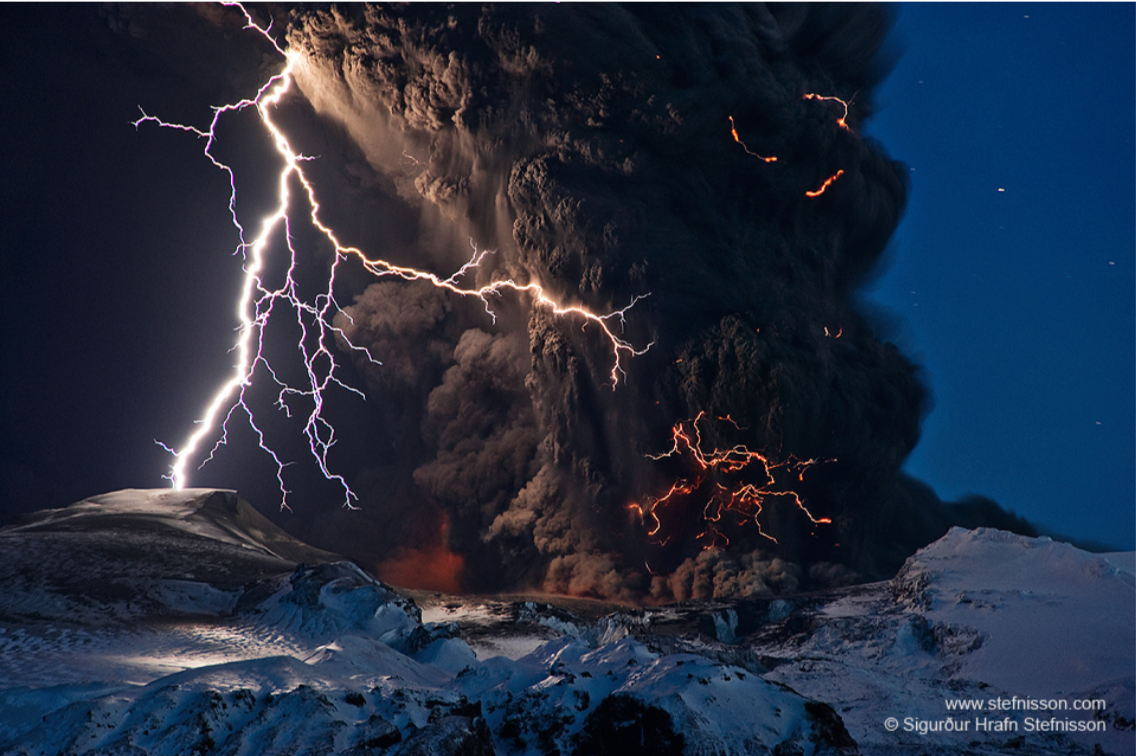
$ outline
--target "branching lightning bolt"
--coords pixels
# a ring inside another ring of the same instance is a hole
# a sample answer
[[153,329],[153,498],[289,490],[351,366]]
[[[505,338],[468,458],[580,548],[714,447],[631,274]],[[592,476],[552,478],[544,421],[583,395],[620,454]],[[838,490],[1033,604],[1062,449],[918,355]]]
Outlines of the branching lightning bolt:
[[[689,479],[678,480],[661,496],[648,499],[644,505],[635,504],[629,505],[646,525],[649,519],[648,537],[658,537],[663,526],[659,514],[672,500],[701,491],[706,500],[702,513],[706,527],[695,539],[707,541],[705,548],[711,548],[720,540],[729,542],[718,525],[726,512],[739,516],[740,522],[753,521],[760,535],[776,543],[776,539],[763,530],[760,518],[765,501],[770,498],[788,498],[815,524],[830,524],[830,518],[817,518],[809,510],[797,492],[777,485],[774,479],[774,470],[788,470],[795,473],[797,480],[802,481],[805,471],[823,461],[817,459],[801,460],[791,456],[782,460],[774,460],[741,444],[722,449],[705,450],[700,425],[707,415],[701,411],[693,421],[677,423],[672,430],[673,445],[668,451],[647,457],[656,460],[673,457],[688,459],[693,463],[694,475]],[[724,485],[719,478],[743,473],[751,479],[757,477],[759,482],[739,482],[731,486]],[[742,429],[730,416],[716,418]]]
[[[708,539],[707,549],[727,538],[717,525],[727,511],[754,521],[760,535],[776,542],[774,538],[763,530],[760,519],[764,503],[770,497],[787,497],[815,524],[831,523],[828,518],[817,518],[809,510],[796,492],[777,486],[773,473],[779,469],[792,469],[802,481],[805,470],[819,463],[816,459],[802,461],[792,457],[778,461],[740,445],[711,451],[704,450],[699,424],[706,414],[701,412],[693,421],[677,423],[672,429],[673,443],[669,451],[648,457],[655,460],[671,457],[689,459],[694,468],[693,477],[676,481],[665,494],[646,500],[645,504],[633,503],[628,506],[648,528],[648,537],[659,538],[663,525],[658,513],[672,500],[696,494],[707,500],[701,513],[707,528],[696,539]],[[843,113],[837,120],[838,127],[853,133],[847,122],[851,102],[837,97],[806,93],[802,99],[837,103],[843,106]],[[751,150],[740,137],[733,116],[728,116],[734,141],[748,154],[769,163],[776,162],[777,157],[765,157]],[[840,168],[815,189],[804,191],[809,199],[820,196],[846,172]],[[728,486],[712,478],[744,472],[752,479],[756,475],[760,482],[741,482]],[[835,335],[825,326],[825,336],[839,339],[843,334],[842,326]],[[730,416],[717,418],[738,427]]]
[[[371,258],[355,247],[343,245],[332,229],[322,222],[315,189],[302,168],[308,158],[296,152],[271,115],[293,84],[293,72],[304,62],[301,53],[281,47],[270,33],[271,27],[260,27],[240,3],[224,3],[242,10],[247,28],[263,35],[285,59],[284,69],[264,84],[254,97],[214,109],[213,118],[206,129],[165,121],[144,112],[134,123],[136,129],[146,122],[190,133],[205,141],[204,155],[230,178],[229,212],[240,239],[238,250],[245,258],[243,283],[237,307],[240,334],[234,349],[238,359],[229,378],[216,391],[196,429],[178,450],[158,442],[176,458],[166,477],[176,489],[187,484],[189,462],[197,456],[212,433],[218,437],[198,469],[209,461],[227,441],[230,419],[243,411],[261,447],[275,462],[283,509],[288,507],[284,471],[287,464],[269,444],[245,397],[259,368],[279,387],[276,406],[291,417],[289,399],[304,398],[310,405],[304,428],[311,453],[324,477],[340,485],[348,508],[358,499],[343,476],[332,471],[327,456],[336,442],[335,428],[324,415],[325,392],[335,386],[365,398],[361,391],[340,380],[332,344],[337,337],[375,364],[380,364],[365,347],[351,343],[346,333],[332,324],[331,317],[342,312],[333,295],[337,266],[354,257],[375,277],[395,276],[408,281],[424,281],[460,296],[480,298],[494,320],[488,297],[507,291],[530,294],[534,306],[545,307],[557,316],[575,316],[596,325],[609,342],[614,361],[610,376],[613,389],[618,383],[625,357],[644,354],[653,344],[638,349],[621,336],[627,312],[645,295],[636,296],[626,307],[606,314],[596,314],[583,307],[558,302],[538,282],[518,283],[509,278],[471,289],[460,281],[491,252],[475,248],[472,258],[448,279],[434,273]],[[277,209],[263,220],[253,241],[246,241],[247,231],[238,219],[235,170],[214,155],[218,127],[221,117],[254,107],[284,164],[279,176]],[[300,186],[310,208],[309,222],[333,247],[335,253],[325,289],[311,300],[303,299],[293,276],[299,256],[292,240],[291,186]],[[283,380],[265,356],[264,338],[269,319],[278,308],[292,308],[301,333],[297,343],[307,382],[298,388]],[[288,267],[283,284],[270,289],[263,279],[273,236],[283,231]]]

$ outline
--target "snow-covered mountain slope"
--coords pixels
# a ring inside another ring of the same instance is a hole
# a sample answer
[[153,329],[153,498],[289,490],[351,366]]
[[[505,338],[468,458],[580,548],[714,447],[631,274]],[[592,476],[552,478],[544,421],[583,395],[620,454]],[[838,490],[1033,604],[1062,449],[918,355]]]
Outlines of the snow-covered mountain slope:
[[[1032,539],[990,529],[970,531],[957,528],[911,557],[893,581],[854,589],[836,600],[799,600],[785,619],[758,629],[745,643],[772,669],[765,677],[832,704],[864,752],[893,753],[1026,753],[1094,753],[1098,743],[1105,753],[1136,753],[1136,593],[1134,589],[1134,553],[1093,555],[1047,538]],[[897,720],[894,732],[884,725],[890,716]]]
[[[989,531],[954,531],[914,556],[895,580],[823,594],[629,609],[541,597],[466,598],[391,589],[348,562],[317,552],[275,529],[230,491],[128,491],[88,500],[0,532],[0,754],[431,754],[706,754],[1133,753],[1133,554],[1093,556],[1059,543]],[[948,710],[946,702],[1012,700],[1105,701],[1100,712]],[[1025,732],[1024,719],[1043,719],[1101,721],[1102,732]],[[975,729],[974,719],[1003,722],[1007,716],[1020,723],[1018,731]],[[949,718],[970,728],[962,733],[930,727]]]

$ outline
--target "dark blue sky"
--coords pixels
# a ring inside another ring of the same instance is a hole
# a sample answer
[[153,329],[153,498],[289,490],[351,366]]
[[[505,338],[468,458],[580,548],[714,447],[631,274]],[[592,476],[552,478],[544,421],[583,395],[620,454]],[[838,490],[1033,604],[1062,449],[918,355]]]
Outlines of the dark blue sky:
[[[878,110],[865,131],[911,167],[910,203],[893,245],[890,265],[868,296],[886,315],[889,337],[923,365],[936,402],[906,469],[949,500],[969,492],[982,494],[1053,531],[1133,550],[1136,527],[1136,273],[1134,5],[917,4],[901,6],[895,35],[904,50],[876,99]],[[211,106],[233,96],[215,85],[227,53],[172,47],[164,57],[145,56],[111,31],[97,6],[25,6],[8,11],[0,45],[0,97],[7,104],[0,237],[6,272],[0,282],[5,364],[0,383],[0,515],[70,502],[115,488],[158,486],[170,460],[152,441],[178,443],[231,361],[232,244],[225,178],[205,161],[195,140],[158,129],[132,129],[139,103],[168,118],[199,123]]]
[[905,50],[878,95],[878,113],[866,130],[912,169],[908,211],[894,240],[891,265],[870,294],[900,319],[894,338],[924,365],[936,402],[906,468],[949,500],[968,492],[981,493],[1037,523],[1065,534],[1133,549],[1136,458],[1134,414],[1134,297],[1136,66],[1133,4],[913,4],[901,6],[895,35]]

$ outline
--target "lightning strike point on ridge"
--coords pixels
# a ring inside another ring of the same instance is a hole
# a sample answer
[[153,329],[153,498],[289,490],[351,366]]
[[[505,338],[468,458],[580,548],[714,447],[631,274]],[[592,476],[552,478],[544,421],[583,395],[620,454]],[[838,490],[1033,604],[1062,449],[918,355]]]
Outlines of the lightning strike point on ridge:
[[[351,350],[363,354],[372,364],[381,364],[365,347],[354,344],[330,319],[342,311],[333,294],[338,265],[354,257],[375,277],[395,276],[406,281],[424,281],[459,296],[481,298],[490,317],[495,317],[488,296],[510,291],[529,294],[533,307],[543,307],[559,317],[574,316],[598,325],[610,345],[613,361],[610,385],[615,388],[624,372],[623,358],[642,355],[654,344],[638,348],[621,336],[626,314],[648,294],[637,295],[623,308],[599,315],[581,306],[559,303],[538,282],[520,283],[505,278],[474,289],[461,285],[460,279],[492,252],[475,248],[471,259],[447,279],[434,273],[370,258],[357,248],[344,245],[321,219],[315,188],[300,165],[308,159],[296,151],[272,117],[274,109],[292,88],[294,71],[304,62],[301,53],[283,48],[271,35],[271,26],[261,27],[240,3],[222,3],[239,9],[245,16],[246,28],[262,35],[286,60],[282,71],[272,77],[250,98],[215,108],[208,129],[168,122],[142,111],[134,126],[148,123],[193,134],[206,142],[202,154],[230,178],[229,216],[240,240],[237,250],[244,256],[243,281],[237,307],[239,337],[233,349],[238,358],[229,378],[216,390],[195,430],[179,449],[156,442],[176,458],[166,476],[176,490],[187,486],[189,461],[198,457],[211,434],[217,438],[197,469],[207,464],[228,440],[229,421],[243,412],[262,449],[275,463],[282,508],[288,508],[284,470],[289,464],[271,447],[246,398],[259,369],[278,389],[275,406],[290,418],[296,400],[307,403],[304,431],[310,453],[324,478],[340,486],[347,509],[358,499],[345,478],[332,470],[327,456],[337,441],[334,425],[324,415],[325,392],[335,387],[365,398],[362,392],[339,379],[333,343],[337,337]],[[247,230],[238,218],[235,170],[214,155],[221,117],[254,108],[284,165],[279,175],[276,210],[261,220],[258,234],[247,242]],[[300,255],[293,242],[292,225],[301,219],[289,214],[293,187],[298,185],[310,210],[306,220],[335,250],[325,288],[310,300],[301,296],[294,274]],[[276,308],[292,310],[300,335],[297,341],[304,381],[298,386],[284,380],[267,358],[263,339]],[[263,277],[271,255],[281,252],[271,241],[283,229],[284,282],[272,289]]]

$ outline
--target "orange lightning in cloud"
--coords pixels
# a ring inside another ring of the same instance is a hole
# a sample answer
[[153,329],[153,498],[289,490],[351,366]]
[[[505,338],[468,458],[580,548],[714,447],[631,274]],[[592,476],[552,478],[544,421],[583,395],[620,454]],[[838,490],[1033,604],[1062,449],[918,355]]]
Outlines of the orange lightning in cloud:
[[[227,442],[228,424],[233,415],[243,411],[263,450],[276,462],[282,507],[287,507],[288,492],[282,475],[287,464],[269,444],[245,397],[259,368],[279,387],[275,405],[291,418],[290,400],[306,400],[308,408],[304,431],[312,455],[325,478],[340,485],[347,508],[357,498],[345,479],[329,467],[328,454],[336,442],[335,428],[324,415],[324,392],[335,386],[364,397],[361,391],[340,381],[332,344],[337,335],[352,349],[380,365],[365,347],[352,344],[345,333],[331,323],[331,317],[343,312],[332,293],[339,264],[354,257],[375,277],[395,276],[408,281],[424,281],[462,297],[479,297],[492,318],[488,297],[510,291],[529,294],[535,307],[544,307],[557,316],[571,316],[596,325],[609,344],[614,361],[610,376],[613,389],[618,383],[624,357],[644,354],[652,345],[638,349],[621,336],[626,313],[645,295],[636,296],[625,308],[599,315],[581,306],[560,303],[538,282],[519,283],[507,278],[478,287],[468,287],[459,280],[491,253],[474,249],[474,256],[450,277],[370,258],[357,248],[342,244],[332,229],[321,222],[316,190],[301,167],[308,158],[296,152],[271,115],[292,86],[294,70],[304,62],[300,53],[281,47],[270,34],[270,27],[260,27],[241,4],[229,3],[245,14],[246,27],[264,36],[285,59],[285,68],[271,79],[251,98],[216,108],[208,129],[167,122],[143,112],[134,127],[147,123],[191,133],[206,141],[203,154],[230,178],[230,212],[241,242],[237,249],[245,256],[243,285],[237,306],[239,338],[234,348],[238,359],[229,378],[216,391],[196,429],[179,449],[160,444],[176,458],[167,476],[175,489],[187,485],[188,465],[211,434],[219,436],[199,469]],[[277,209],[261,221],[259,233],[250,243],[236,213],[236,181],[233,169],[213,156],[218,124],[224,115],[255,108],[284,165],[279,176]],[[307,222],[335,248],[325,289],[310,300],[301,296],[293,275],[298,258],[291,231],[298,219],[289,214],[293,186],[298,186],[310,209]],[[306,381],[300,387],[284,381],[266,358],[263,337],[275,308],[293,310],[300,334],[297,344]],[[287,274],[278,288],[269,288],[262,277],[274,251],[283,254]],[[284,250],[274,249],[270,241],[283,230]]]
[[[777,462],[740,444],[721,449],[705,450],[699,424],[707,415],[702,412],[692,421],[677,423],[672,429],[672,448],[658,455],[647,455],[654,460],[677,457],[690,460],[696,470],[690,479],[677,480],[662,496],[647,499],[645,505],[631,504],[645,525],[649,517],[653,522],[647,536],[656,536],[663,527],[659,514],[673,501],[700,491],[708,498],[701,512],[706,528],[696,536],[696,540],[709,539],[706,548],[714,546],[719,539],[729,541],[717,526],[726,512],[738,516],[740,522],[752,521],[760,535],[776,543],[776,539],[763,530],[760,517],[767,499],[781,497],[788,498],[815,524],[831,524],[830,518],[817,518],[808,509],[799,495],[794,491],[778,486],[774,478],[774,471],[781,470],[795,471],[797,479],[803,481],[804,471],[821,462],[815,459],[801,461],[792,457]],[[756,475],[760,482],[748,482],[727,486],[720,481],[721,476],[744,474],[751,477]],[[718,418],[740,428],[730,416]]]
[[846,101],[838,97],[832,96],[824,96],[811,93],[807,93],[801,98],[806,100],[829,101],[833,101],[838,103],[843,106],[843,114],[837,121],[839,127],[851,131],[846,121],[849,111],[849,107],[852,101]]
[[767,163],[772,163],[777,161],[777,157],[773,156],[768,157],[760,155],[750,150],[746,144],[739,137],[734,120],[732,116],[728,116],[731,126],[731,133],[735,141],[742,146],[746,153],[752,156],[762,160]]
[[[837,121],[839,127],[851,131],[846,121],[848,113],[850,102],[834,96],[824,96],[811,93],[807,93],[802,98],[807,100],[834,101],[842,105],[844,109],[844,113]],[[777,162],[777,157],[766,157],[752,151],[740,138],[733,117],[728,116],[731,126],[731,134],[735,142],[742,146],[746,153],[769,163]],[[828,188],[834,182],[845,172],[840,168],[836,173],[826,179],[819,188],[805,192],[806,197],[813,198],[821,196]]]
[[[836,121],[839,127],[852,132],[846,121],[849,112],[849,108],[851,101],[847,101],[835,96],[824,96],[812,93],[805,93],[802,99],[809,100],[837,102],[843,107],[843,115]],[[810,198],[814,198],[822,195],[829,187],[834,182],[844,173],[844,169],[839,169],[836,173],[827,178],[819,188],[810,191],[806,191],[806,196]]]
[[806,191],[806,196],[812,198],[822,195],[828,188],[834,182],[844,173],[844,169],[839,169],[836,173],[826,179],[818,189],[810,191]]

